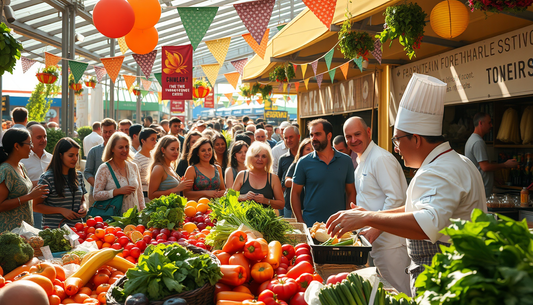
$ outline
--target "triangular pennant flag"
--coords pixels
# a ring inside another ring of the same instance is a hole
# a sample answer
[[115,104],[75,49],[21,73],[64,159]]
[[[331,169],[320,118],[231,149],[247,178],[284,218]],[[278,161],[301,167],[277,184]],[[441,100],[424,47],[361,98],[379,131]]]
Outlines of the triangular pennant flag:
[[374,57],[380,64],[381,66],[382,58],[382,45],[380,39],[376,39],[374,43],[374,51],[371,52]]
[[145,54],[133,54],[133,57],[137,63],[140,67],[146,77],[147,78],[151,78],[150,77],[152,70],[153,65],[157,55],[157,48],[149,53]]
[[258,97],[257,101],[259,105],[262,105],[263,103],[263,98],[262,97]]
[[122,64],[124,59],[124,56],[116,56],[118,57],[102,58],[100,59],[106,69],[107,72],[111,80],[115,83],[121,69]]
[[60,56],[57,56],[47,52],[45,52],[45,68],[47,68],[50,66],[57,66],[58,62],[62,59],[61,58]]
[[324,58],[327,66],[327,69],[330,70],[330,68],[334,53],[334,48],[329,51],[329,52],[325,54]]
[[332,83],[334,82],[336,69],[337,68],[333,69],[328,72]]
[[88,63],[78,62],[69,60],[69,68],[74,78],[75,83],[78,83],[88,66]]
[[162,93],[160,90],[158,93],[158,101],[161,105],[162,99]]
[[148,94],[149,94],[150,91],[148,90],[140,90],[141,92],[142,99],[143,98]]
[[103,78],[107,73],[106,69],[103,67],[94,66],[95,72],[97,79],[98,82],[101,82]]
[[151,86],[152,82],[148,80],[144,79],[141,79],[142,85],[145,90],[149,90],[149,89]]
[[251,35],[250,33],[244,34],[242,35],[245,41],[247,42],[257,55],[264,59],[264,56],[268,42],[269,33],[269,29],[267,29],[264,35],[260,45],[258,45]]
[[219,70],[221,66],[222,65],[216,64],[211,64],[207,65],[201,65],[201,67],[203,71],[206,75],[208,79],[211,84],[211,86],[214,86],[218,75]]
[[238,72],[231,72],[233,73],[228,73],[224,74],[224,75],[228,81],[234,88],[236,91],[238,83],[240,77],[240,73]]
[[288,83],[282,83],[283,85],[282,92],[285,92],[288,86]]
[[306,70],[307,68],[307,64],[303,64],[302,66],[301,64],[302,78],[303,80],[305,77]]
[[231,37],[227,37],[229,38],[224,38],[215,40],[207,41],[205,43],[212,54],[221,66],[224,62],[230,45],[231,39]]
[[361,56],[359,56],[355,58],[354,61],[360,70],[362,73],[363,71],[363,67],[362,65],[363,61],[363,57]]
[[220,100],[221,96],[217,96],[216,100],[216,104],[218,104]]
[[246,101],[247,105],[250,105],[251,101],[252,100],[248,99]]
[[317,81],[318,86],[320,89],[323,78],[323,74],[319,74],[321,75],[318,75],[315,77]]
[[270,98],[270,100],[272,104],[273,106],[277,100],[277,98]]
[[287,25],[285,24],[277,26],[277,30],[280,31]]
[[340,66],[340,68],[345,78],[346,79],[347,79],[349,67],[350,62],[346,62],[346,63]]
[[294,72],[298,71],[297,70],[298,65],[294,64],[293,63]]
[[23,74],[27,72],[37,61],[29,59],[23,56],[21,56],[22,66],[23,70]]
[[308,78],[309,79],[304,79],[304,84],[307,90],[308,90],[308,84],[310,79]]
[[266,30],[271,17],[275,2],[275,0],[259,0],[257,1],[252,1],[238,4],[234,4],[234,8],[253,38],[257,43],[257,44],[261,44]]
[[315,61],[311,63],[314,74],[316,77],[317,68],[318,64],[318,60]]
[[328,28],[330,27],[334,14],[335,13],[337,0],[303,0],[304,4],[308,7],[321,22]]
[[223,104],[226,109],[230,104],[230,101],[223,101]]
[[286,95],[284,95],[283,98],[286,103],[288,99],[288,96]]
[[[154,73],[155,78],[158,80],[159,84],[162,84],[161,77],[162,77],[162,73]],[[194,84],[194,81],[193,82]]]
[[284,84],[280,82],[278,87],[278,91],[279,91],[283,92],[284,88],[283,84],[284,86]]
[[130,91],[130,94],[133,89],[133,86],[135,82],[136,78],[136,76],[130,75],[124,75],[124,74],[122,75],[125,81],[128,91]]
[[117,39],[119,46],[120,49],[122,54],[125,55],[125,54],[129,49],[126,43],[125,37],[121,37]]
[[295,88],[296,94],[298,92],[300,84],[301,83],[297,82],[293,84],[295,84]]
[[202,40],[214,19],[218,11],[218,7],[178,7],[177,9],[182,22],[183,26],[192,45],[195,51],[199,44]]
[[229,100],[227,101],[232,102],[233,98],[233,93],[227,93],[223,95]]
[[287,91],[289,94],[292,86],[292,83],[288,83],[287,87]]
[[238,60],[234,61],[231,61],[231,63],[240,74],[241,76],[243,75],[243,71],[244,67],[246,64],[248,60],[247,58],[245,59]]

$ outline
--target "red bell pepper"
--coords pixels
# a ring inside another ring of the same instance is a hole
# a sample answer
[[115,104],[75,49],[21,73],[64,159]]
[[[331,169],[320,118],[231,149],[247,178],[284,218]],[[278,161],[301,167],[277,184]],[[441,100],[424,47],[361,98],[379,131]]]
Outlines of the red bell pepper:
[[295,263],[293,264],[297,265],[299,262],[306,261],[312,263],[312,256],[308,254],[303,254],[301,255],[296,257]]
[[289,244],[285,244],[283,245],[282,246],[282,252],[283,256],[290,260],[295,256],[295,250],[293,246]]
[[245,283],[246,279],[246,277],[245,272],[246,272],[245,268],[239,265],[221,265],[220,267],[223,275],[222,279],[219,280],[219,282],[227,285],[234,286],[239,286]]
[[345,272],[329,276],[326,282],[328,284],[334,284],[342,282],[350,273],[346,272]]
[[294,279],[297,279],[301,274],[305,273],[309,273],[313,274],[314,273],[314,269],[310,262],[304,261],[302,261],[291,268],[287,273],[287,277]]
[[297,292],[293,297],[290,302],[289,305],[308,305],[308,303],[306,302],[304,297],[305,293],[301,292]]
[[298,285],[294,279],[288,278],[279,278],[271,281],[269,288],[273,293],[277,295],[278,299],[289,301],[292,296],[296,293],[298,289]]
[[303,273],[296,279],[296,283],[297,282],[299,287],[298,291],[301,292],[305,292],[307,288],[314,279],[313,275],[310,273]]
[[245,245],[244,248],[244,255],[250,260],[254,261],[258,261],[262,260],[267,257],[268,251],[268,245],[264,239],[254,239],[252,240],[248,240]]
[[314,280],[315,280],[321,283],[325,282],[324,281],[322,277],[317,273],[316,272],[313,274]]
[[243,232],[238,230],[233,232],[229,235],[229,236],[226,242],[223,246],[222,251],[225,252],[232,254],[238,251],[242,251],[247,241],[247,235]]
[[304,243],[301,243],[295,246],[295,250],[299,249],[300,248],[307,248],[309,251],[311,248],[308,244]]
[[309,254],[309,255],[311,254],[310,250],[304,247],[302,247],[295,250],[295,256],[299,256],[305,254]]
[[278,299],[276,295],[270,290],[267,289],[262,292],[261,293],[258,298],[258,301],[261,301],[265,303],[265,305],[277,305],[279,304],[284,305],[288,305],[285,301]]
[[211,253],[214,255],[218,258],[222,265],[228,265],[229,263],[229,259],[231,256],[231,254],[224,252],[220,250],[216,250]]

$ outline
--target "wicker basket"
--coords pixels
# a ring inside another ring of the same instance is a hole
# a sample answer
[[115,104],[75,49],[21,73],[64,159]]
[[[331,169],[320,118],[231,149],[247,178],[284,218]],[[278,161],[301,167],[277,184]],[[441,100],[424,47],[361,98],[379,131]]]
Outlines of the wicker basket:
[[[188,305],[210,305],[214,304],[214,296],[215,286],[211,285],[208,283],[203,286],[194,290],[185,292],[179,294],[171,295],[162,300],[155,301],[151,301],[149,305],[162,305],[166,300],[177,297],[182,298],[186,300]],[[115,300],[111,293],[115,286],[123,288],[126,278],[127,277],[123,276],[110,287],[106,294],[107,305],[124,305],[124,303]],[[220,265],[220,261],[214,255],[207,251],[192,245],[187,245],[186,248],[194,253],[199,254],[208,253],[211,258],[216,264]]]

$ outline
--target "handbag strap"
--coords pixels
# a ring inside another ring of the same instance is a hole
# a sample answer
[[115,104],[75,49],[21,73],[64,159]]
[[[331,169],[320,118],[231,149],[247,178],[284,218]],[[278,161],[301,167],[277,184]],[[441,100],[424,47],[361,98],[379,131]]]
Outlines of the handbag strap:
[[108,163],[110,162],[106,162],[106,164],[108,167],[115,183],[117,188],[120,188],[121,187],[119,182],[118,181],[112,168],[110,164]]

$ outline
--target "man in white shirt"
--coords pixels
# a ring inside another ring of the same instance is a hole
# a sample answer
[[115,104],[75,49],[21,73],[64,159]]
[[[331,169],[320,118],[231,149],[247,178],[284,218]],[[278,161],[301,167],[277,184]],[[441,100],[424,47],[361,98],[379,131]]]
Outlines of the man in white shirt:
[[286,121],[285,121],[280,124],[281,133],[282,137],[281,138],[282,141],[278,142],[278,144],[272,149],[272,153],[273,161],[272,168],[274,173],[277,173],[278,170],[279,160],[280,157],[289,151],[289,149],[285,144],[283,140],[283,136],[285,128],[292,125]]
[[[21,160],[27,171],[28,175],[34,186],[36,186],[41,175],[47,170],[53,155],[45,151],[47,143],[47,134],[45,128],[38,124],[31,126],[28,130],[31,136],[32,146],[30,153],[29,158]],[[34,212],[34,226],[39,229],[41,229],[42,223],[42,214]]]
[[138,124],[133,124],[135,125],[130,126],[128,132],[129,137],[130,137],[132,145],[130,147],[130,154],[135,155],[141,148],[139,137],[139,134],[143,128],[142,125]]
[[[355,171],[355,186],[357,193],[356,200],[358,206],[370,211],[385,211],[404,206],[407,187],[406,179],[400,164],[392,154],[374,143],[371,138],[371,130],[363,119],[359,117],[351,117],[344,124],[344,134],[348,148],[356,153],[358,166]],[[374,228],[371,228],[360,233],[373,245],[370,254],[380,274],[394,287],[399,291],[410,295],[409,276],[405,273],[405,269],[410,263],[406,246],[406,239]]]
[[101,123],[99,122],[94,122],[92,126],[92,133],[86,136],[83,141],[83,149],[85,156],[87,156],[90,150],[95,146],[102,144],[105,140],[100,136],[101,130]]
[[449,237],[438,232],[451,224],[450,218],[469,220],[472,212],[475,208],[487,212],[484,186],[480,173],[469,159],[453,151],[442,135],[442,125],[444,110],[444,97],[446,93],[447,84],[433,77],[414,73],[402,96],[398,113],[396,118],[393,141],[395,148],[403,158],[406,166],[418,169],[408,188],[405,206],[388,211],[373,212],[353,205],[351,210],[334,214],[327,220],[328,234],[339,235],[366,226],[407,238],[407,247],[411,263],[408,269],[411,279],[410,283],[412,295],[416,295],[414,284],[418,276],[424,269],[424,264],[430,265],[434,255],[441,252],[440,245],[448,245]]

